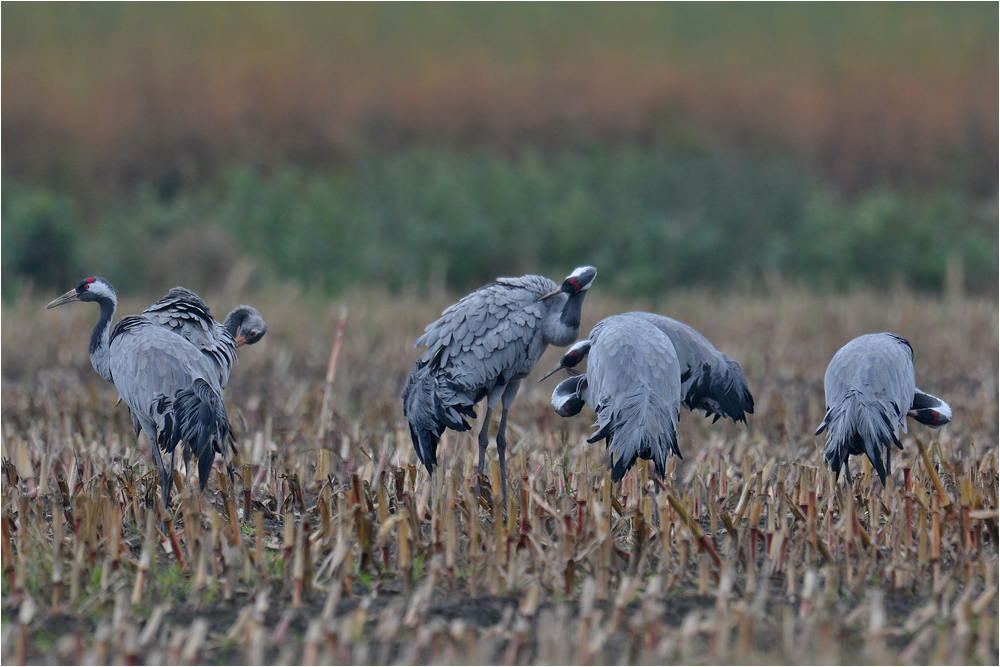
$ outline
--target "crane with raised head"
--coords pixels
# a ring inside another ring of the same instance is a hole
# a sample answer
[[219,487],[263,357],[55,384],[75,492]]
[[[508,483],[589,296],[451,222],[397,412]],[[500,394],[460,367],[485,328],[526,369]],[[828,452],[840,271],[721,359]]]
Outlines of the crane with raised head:
[[655,474],[662,479],[665,475],[667,458],[671,453],[681,458],[676,434],[681,402],[681,366],[670,338],[646,319],[628,315],[617,315],[603,319],[594,326],[587,339],[574,345],[555,369],[565,368],[571,372],[584,359],[588,360],[586,373],[579,373],[557,385],[552,395],[552,406],[561,417],[576,416],[586,404],[597,414],[596,430],[588,439],[589,444],[605,439],[614,460],[608,463],[612,470],[612,481],[618,482],[638,458],[653,461]]
[[[826,413],[814,435],[819,435],[828,428],[825,458],[837,478],[842,467],[850,483],[849,455],[867,454],[883,485],[887,475],[891,475],[891,446],[903,448],[898,436],[899,427],[907,433],[906,417],[910,416],[923,424],[936,428],[948,423],[952,416],[951,408],[942,400],[915,388],[912,345],[904,338],[894,333],[879,333],[859,336],[842,347],[833,357],[826,371],[824,381]],[[885,453],[884,466],[881,453],[884,447]]]
[[[95,371],[114,386],[131,411],[134,424],[138,424],[151,440],[153,457],[158,473],[164,504],[168,506],[177,445],[182,442],[198,460],[200,487],[205,488],[216,452],[222,453],[232,474],[229,456],[232,445],[230,424],[222,397],[219,370],[201,350],[183,336],[177,335],[144,315],[122,317],[112,328],[112,323],[117,307],[117,295],[111,284],[103,278],[91,277],[83,280],[73,289],[47,304],[46,309],[77,301],[98,303],[101,312],[90,337],[89,355]],[[162,457],[170,454],[170,466],[166,465]]]
[[578,268],[560,284],[542,276],[528,275],[516,278],[500,278],[468,295],[446,309],[440,318],[428,325],[414,347],[427,346],[407,378],[402,394],[403,412],[408,421],[413,443],[421,462],[431,473],[437,462],[437,446],[443,430],[467,431],[471,428],[465,417],[476,418],[475,405],[486,398],[485,420],[478,436],[480,472],[484,471],[490,421],[495,405],[502,400],[502,410],[496,441],[504,500],[508,494],[505,458],[507,416],[523,378],[529,374],[548,345],[567,346],[578,338],[583,301],[596,276],[596,269],[587,266]]

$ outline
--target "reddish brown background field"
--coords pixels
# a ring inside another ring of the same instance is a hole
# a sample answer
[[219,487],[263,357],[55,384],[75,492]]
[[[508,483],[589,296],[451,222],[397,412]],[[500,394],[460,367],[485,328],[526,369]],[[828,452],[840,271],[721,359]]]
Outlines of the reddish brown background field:
[[336,167],[348,165],[366,154],[418,143],[514,151],[526,145],[556,149],[585,144],[707,142],[731,150],[760,148],[787,153],[847,191],[859,192],[880,184],[923,188],[945,180],[957,159],[971,175],[965,186],[982,197],[997,191],[997,9],[991,5],[813,6],[620,7],[598,4],[437,7],[419,5],[297,7],[234,5],[220,6],[4,7],[3,125],[5,172],[23,179],[91,183],[127,189],[153,179],[176,178],[188,186],[231,163]]

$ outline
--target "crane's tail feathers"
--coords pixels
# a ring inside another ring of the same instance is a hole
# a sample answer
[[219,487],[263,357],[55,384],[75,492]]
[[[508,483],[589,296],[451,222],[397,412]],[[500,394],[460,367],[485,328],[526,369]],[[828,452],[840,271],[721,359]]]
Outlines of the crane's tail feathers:
[[730,418],[736,423],[741,422],[746,423],[746,414],[754,414],[754,402],[740,363],[723,354],[723,363],[713,375],[711,385],[707,393],[706,401],[715,415],[715,422],[720,416]]
[[610,438],[609,446],[614,455],[612,467],[612,481],[619,482],[638,457],[653,461],[656,474],[662,479],[665,475],[666,459],[671,454],[681,457],[676,436],[678,416],[676,407],[665,403],[641,389],[618,395],[612,405],[602,407],[598,414],[597,431],[589,437],[588,442],[595,442],[603,437]]
[[468,395],[455,387],[453,382],[443,382],[429,365],[417,365],[408,376],[402,395],[404,416],[408,419],[412,442],[420,460],[431,473],[436,463],[436,449],[442,433],[447,428],[460,432],[467,431],[471,428],[465,417],[476,419],[474,407],[477,397]]
[[[162,449],[173,454],[177,445],[183,443],[183,453],[186,461],[193,457],[198,460],[200,488],[205,490],[216,452],[226,454],[226,447],[235,447],[232,442],[231,427],[221,395],[202,379],[198,377],[190,387],[177,393],[171,401],[161,399],[161,403],[173,409],[163,412]],[[231,463],[226,455],[228,471],[232,472]]]
[[828,426],[827,440],[828,444],[824,457],[837,477],[841,468],[847,466],[850,455],[867,455],[884,486],[886,476],[891,473],[891,459],[887,450],[884,464],[881,451],[893,445],[902,449],[897,433],[900,416],[898,406],[867,398],[852,390],[840,404],[829,410],[816,435]]
[[949,405],[939,398],[917,389],[908,414],[920,423],[934,428],[938,428],[950,422],[952,418],[952,411]]
[[690,367],[681,374],[681,383],[687,383],[693,375],[695,378],[688,386],[683,402],[688,409],[693,410],[701,408],[707,411],[708,407],[705,401],[709,398],[712,388],[712,366],[707,362],[703,362],[696,374]]
[[831,415],[831,411],[827,411],[822,422],[821,422],[813,435],[818,436],[827,428]]
[[588,443],[592,444],[609,437],[612,436],[617,426],[615,422],[609,419],[602,424],[600,420],[594,425],[600,427],[587,440]]

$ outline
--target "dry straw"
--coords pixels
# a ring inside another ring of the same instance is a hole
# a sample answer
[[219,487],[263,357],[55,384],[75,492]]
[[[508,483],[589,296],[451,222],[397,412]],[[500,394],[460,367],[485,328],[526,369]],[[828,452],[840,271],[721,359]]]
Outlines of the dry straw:
[[[242,449],[233,484],[222,471],[202,494],[181,469],[171,508],[161,506],[144,441],[135,444],[126,412],[88,365],[84,343],[88,319],[74,312],[44,321],[29,302],[4,312],[3,349],[26,349],[22,360],[3,368],[3,660],[13,662],[484,663],[997,662],[997,315],[995,303],[939,303],[897,294],[888,306],[871,294],[829,301],[790,292],[776,297],[716,300],[708,307],[685,295],[655,306],[695,325],[744,365],[759,407],[746,428],[683,414],[679,439],[684,460],[672,460],[662,485],[642,461],[617,485],[610,484],[604,447],[585,443],[590,421],[557,418],[546,403],[552,386],[528,387],[513,416],[508,507],[502,512],[498,468],[473,478],[474,441],[463,433],[443,437],[435,476],[418,467],[398,405],[401,382],[413,361],[412,339],[444,304],[425,306],[368,298],[351,303],[351,324],[341,315],[331,355],[332,316],[310,325],[310,304],[260,295],[256,304],[269,318],[269,334],[257,348],[244,348],[227,397]],[[821,463],[821,442],[809,435],[822,416],[822,372],[833,351],[857,333],[882,330],[907,334],[914,345],[919,382],[956,406],[955,420],[939,433],[913,428],[886,489],[863,461],[854,460],[854,484],[836,483]],[[588,299],[584,329],[622,305]],[[55,363],[48,352],[68,346],[75,350],[69,365]]]

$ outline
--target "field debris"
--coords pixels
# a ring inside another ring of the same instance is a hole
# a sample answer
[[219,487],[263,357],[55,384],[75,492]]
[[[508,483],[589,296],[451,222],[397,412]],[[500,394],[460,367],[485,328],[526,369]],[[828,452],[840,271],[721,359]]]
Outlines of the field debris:
[[[549,409],[546,386],[528,388],[512,414],[507,512],[502,512],[498,469],[476,470],[474,437],[450,432],[442,440],[434,476],[419,466],[397,401],[419,322],[441,305],[365,299],[350,303],[351,320],[337,328],[338,308],[312,327],[305,302],[261,295],[269,337],[242,355],[226,395],[240,447],[233,484],[220,470],[203,494],[180,466],[170,508],[162,506],[146,441],[133,438],[127,411],[90,367],[85,347],[68,343],[89,329],[87,313],[69,313],[57,326],[43,321],[30,302],[5,306],[3,346],[25,354],[3,359],[2,660],[13,663],[535,664],[827,662],[997,664],[998,656],[997,310],[994,302],[939,303],[903,294],[887,309],[872,295],[826,300],[790,292],[770,299],[723,299],[706,308],[697,295],[676,297],[659,308],[695,323],[742,361],[759,407],[748,424],[705,427],[699,415],[682,414],[680,434],[688,458],[669,460],[666,484],[657,485],[645,461],[611,485],[604,446],[586,444],[588,420],[563,421]],[[867,459],[856,457],[852,485],[822,466],[822,439],[810,436],[821,415],[823,368],[830,354],[856,330],[912,331],[925,384],[956,407],[956,419],[927,442],[907,435],[884,489]],[[597,299],[586,316],[585,328],[621,305]],[[54,352],[68,345],[74,352],[69,363]],[[339,354],[329,352],[336,329]]]

